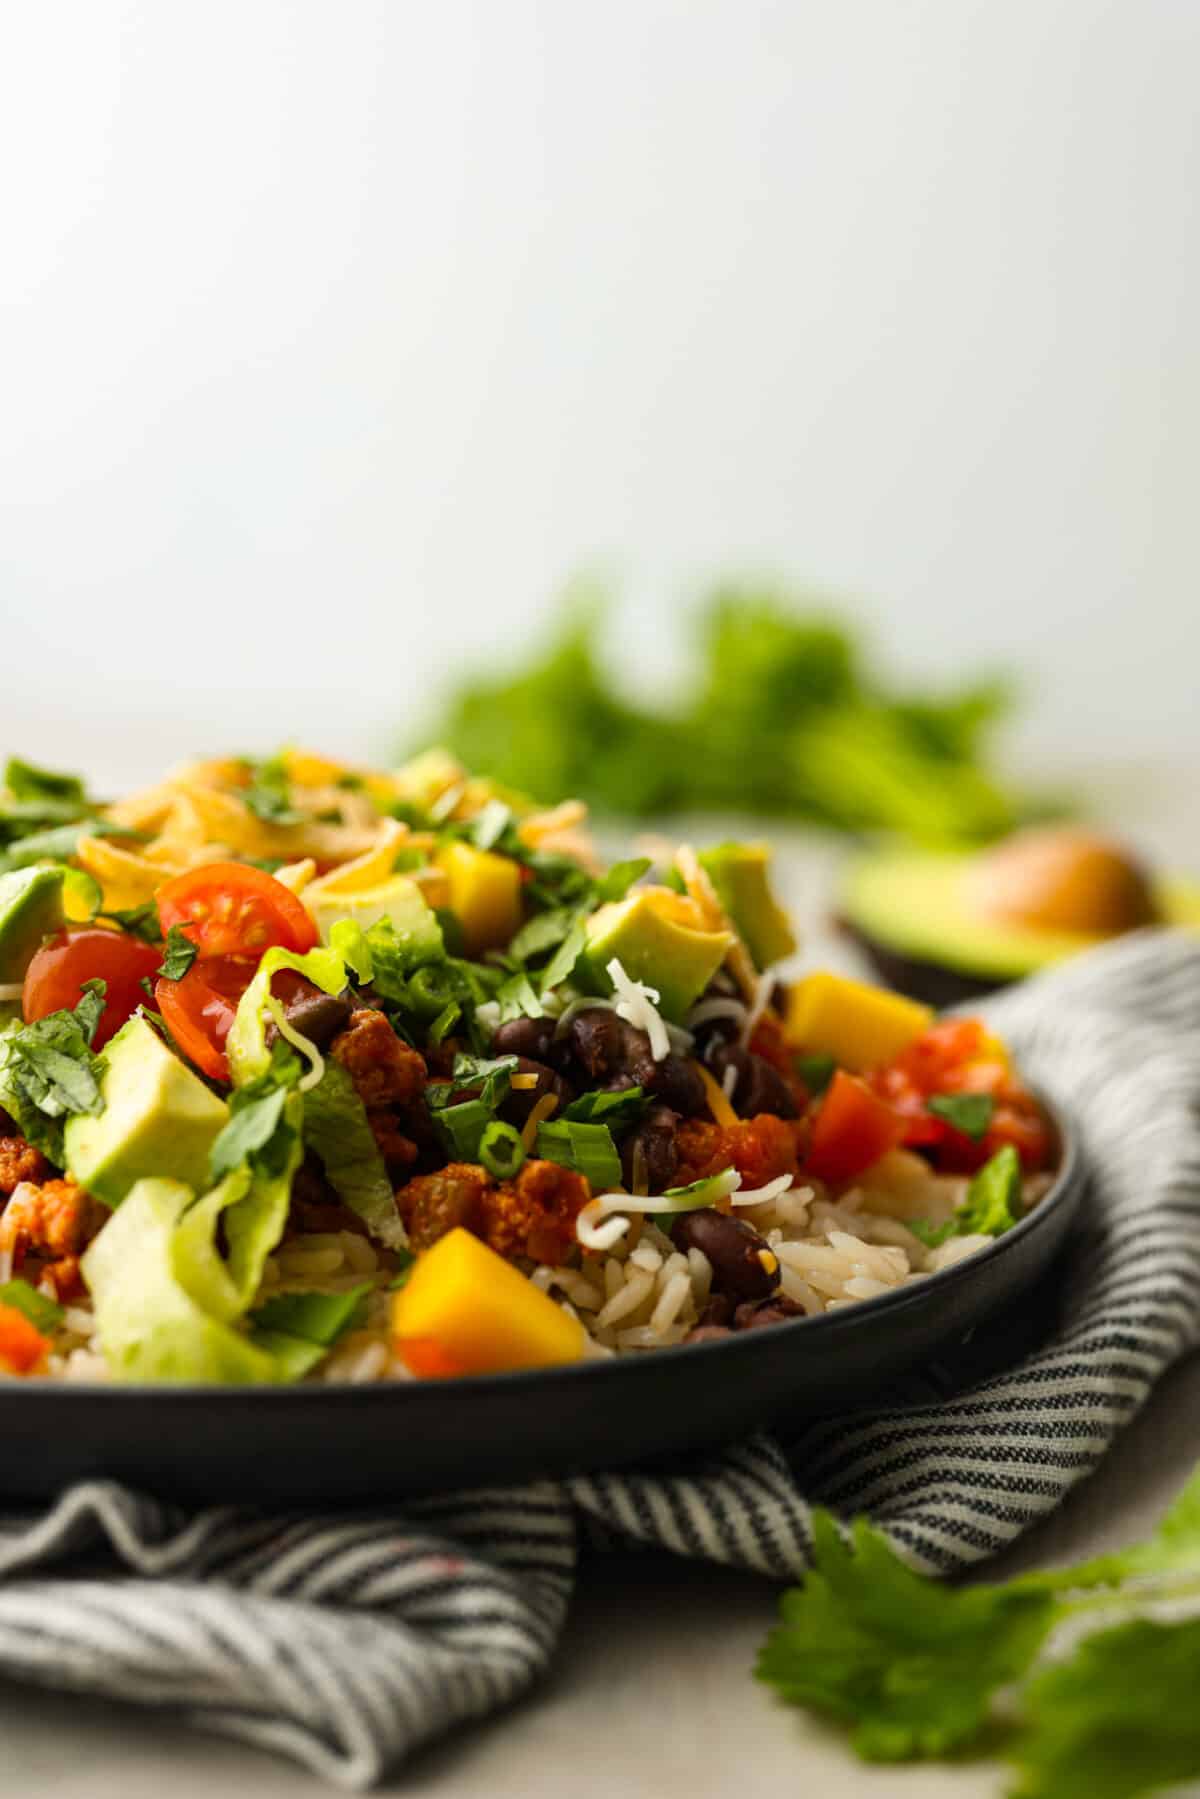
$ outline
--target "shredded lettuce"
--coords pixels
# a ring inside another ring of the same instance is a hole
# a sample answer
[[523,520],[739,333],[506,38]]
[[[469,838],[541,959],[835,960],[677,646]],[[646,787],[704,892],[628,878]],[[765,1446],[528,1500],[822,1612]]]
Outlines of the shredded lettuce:
[[392,1186],[361,1101],[346,1070],[333,1060],[327,1060],[321,1080],[303,1096],[303,1138],[305,1146],[313,1150],[322,1162],[326,1177],[342,1202],[361,1217],[371,1233],[387,1246],[402,1247],[408,1239],[397,1213]]
[[283,969],[295,970],[331,995],[340,993],[346,983],[346,966],[341,954],[331,948],[319,947],[301,956],[280,948],[271,948],[264,955],[254,978],[242,996],[225,1046],[233,1082],[237,1088],[260,1076],[269,1066],[270,1054],[266,1041],[266,1028],[273,975]]
[[[202,1382],[237,1384],[274,1381],[280,1375],[273,1358],[232,1328],[229,1320],[207,1310],[178,1277],[181,1250],[176,1241],[178,1228],[193,1204],[192,1189],[179,1182],[150,1178],[138,1182],[87,1251],[82,1262],[84,1277],[93,1298],[99,1340],[113,1376],[117,1381],[169,1383]],[[193,1237],[190,1250],[194,1256],[198,1244]],[[210,1208],[214,1231],[217,1209]]]

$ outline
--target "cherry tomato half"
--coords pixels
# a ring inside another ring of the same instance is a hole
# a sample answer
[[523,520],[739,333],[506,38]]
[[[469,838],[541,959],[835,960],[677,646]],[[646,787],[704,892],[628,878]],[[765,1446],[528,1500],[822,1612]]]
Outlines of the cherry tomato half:
[[255,963],[243,958],[210,958],[196,961],[180,981],[159,978],[155,988],[155,999],[169,1032],[185,1055],[205,1074],[222,1081],[229,1081],[229,1070],[224,1045],[236,1014],[237,1004],[256,971]]
[[311,916],[297,896],[263,870],[238,862],[207,863],[165,882],[157,891],[156,901],[164,934],[175,925],[196,945],[201,958],[259,958],[268,948],[279,947],[302,954],[316,946],[320,938]]
[[25,975],[22,1003],[24,1021],[32,1022],[58,1010],[76,1007],[82,996],[83,983],[96,977],[106,982],[105,1007],[97,1027],[93,1046],[100,1049],[147,999],[142,977],[153,980],[161,961],[161,949],[119,931],[95,927],[66,928],[55,933],[35,952]]

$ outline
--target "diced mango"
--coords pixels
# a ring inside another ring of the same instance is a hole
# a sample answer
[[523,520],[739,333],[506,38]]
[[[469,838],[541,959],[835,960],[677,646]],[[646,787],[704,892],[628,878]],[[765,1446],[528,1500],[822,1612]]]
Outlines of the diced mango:
[[[585,1345],[584,1328],[508,1262],[463,1228],[455,1228],[420,1256],[408,1280],[393,1300],[392,1329],[401,1356],[406,1342],[422,1346],[414,1356],[414,1370],[483,1374],[547,1366],[581,1359]],[[441,1353],[440,1367],[435,1370],[430,1358],[431,1343]]]
[[786,1029],[790,1045],[809,1054],[830,1054],[839,1065],[854,1071],[868,1070],[891,1060],[933,1024],[933,1010],[897,994],[834,973],[816,972],[790,985],[787,998]]
[[448,906],[462,925],[467,954],[473,956],[487,949],[505,946],[522,923],[520,866],[513,860],[490,851],[484,851],[464,842],[450,842],[436,852],[435,863],[445,873],[449,886]]

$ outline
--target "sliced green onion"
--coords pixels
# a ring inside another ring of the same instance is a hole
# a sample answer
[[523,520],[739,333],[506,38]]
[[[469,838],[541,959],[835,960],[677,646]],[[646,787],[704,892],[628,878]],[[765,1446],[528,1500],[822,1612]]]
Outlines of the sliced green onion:
[[520,1135],[512,1126],[500,1121],[493,1121],[484,1131],[479,1143],[478,1158],[486,1170],[498,1179],[509,1179],[518,1172],[526,1158],[526,1151]]
[[622,1174],[620,1158],[607,1125],[556,1119],[538,1125],[535,1154],[585,1176],[593,1188],[608,1188],[619,1182]]
[[442,1109],[434,1114],[434,1121],[454,1160],[465,1161],[478,1161],[481,1140],[492,1120],[489,1109],[475,1098]]

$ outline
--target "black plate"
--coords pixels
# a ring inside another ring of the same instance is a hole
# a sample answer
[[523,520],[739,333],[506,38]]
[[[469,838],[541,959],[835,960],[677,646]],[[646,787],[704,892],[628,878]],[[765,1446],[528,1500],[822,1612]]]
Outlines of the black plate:
[[[1083,1191],[1083,1171],[1072,1134],[1051,1110],[1060,1134],[1063,1164],[1055,1185],[1033,1212],[992,1245],[947,1270],[853,1307],[712,1342],[545,1370],[442,1382],[249,1388],[108,1386],[32,1380],[0,1383],[0,1496],[45,1497],[84,1477],[112,1477],[166,1498],[230,1503],[337,1504],[610,1468],[718,1446],[772,1422],[789,1424],[896,1392],[898,1379],[917,1370],[910,1392],[940,1391],[982,1373],[980,1354],[1014,1361],[1025,1345],[1041,1277],[1062,1245]],[[1007,1306],[1019,1306],[1025,1330],[989,1332],[987,1323]]]

